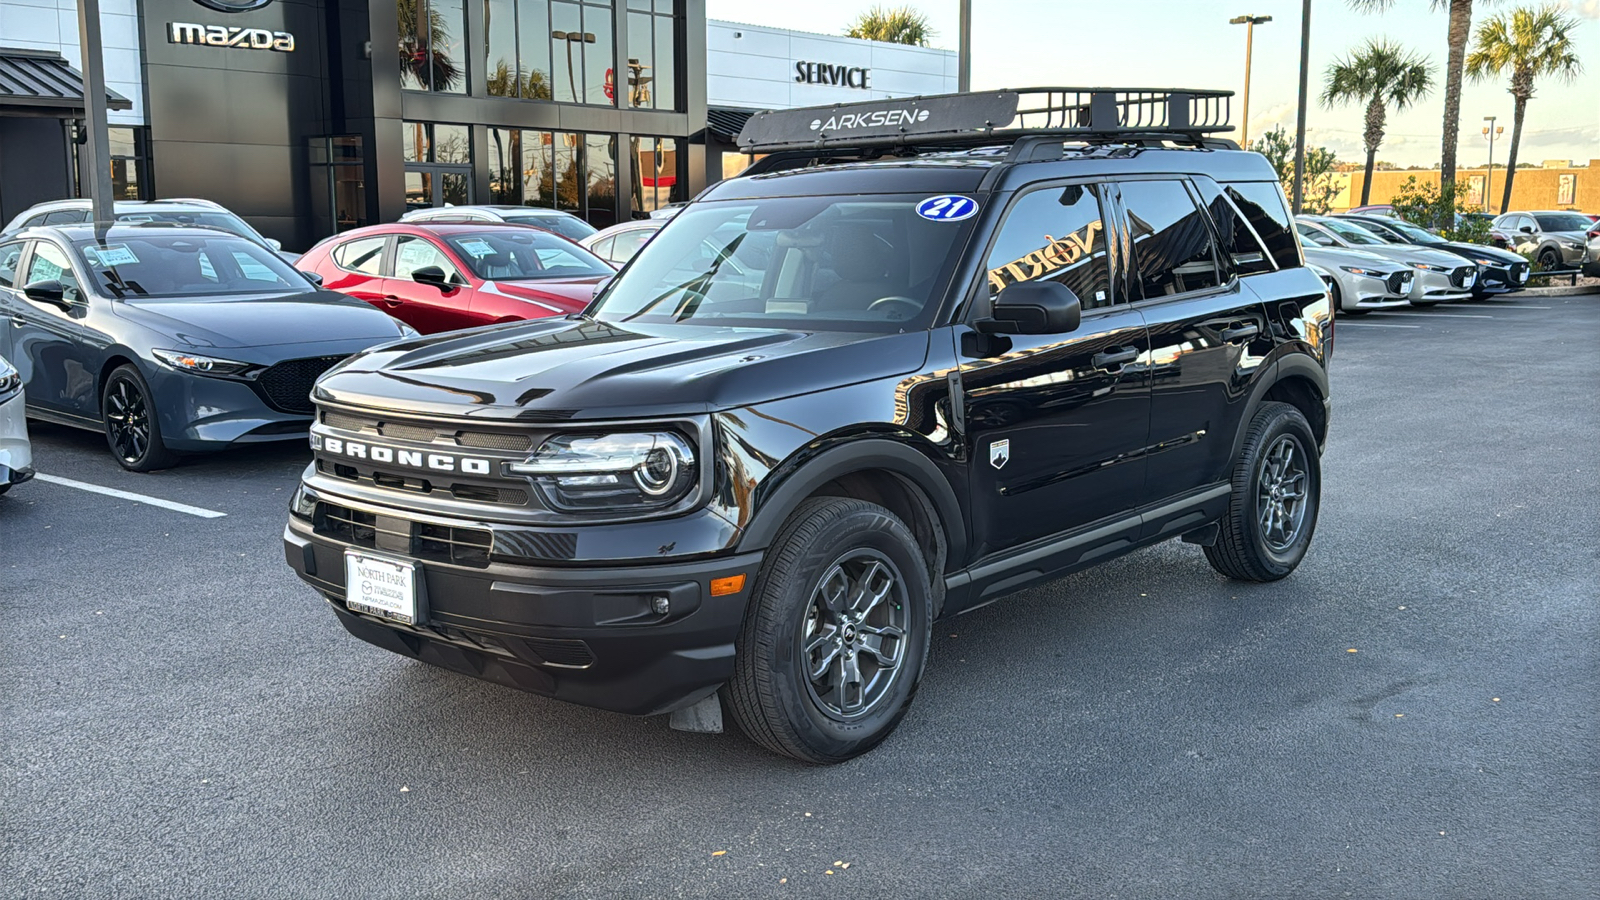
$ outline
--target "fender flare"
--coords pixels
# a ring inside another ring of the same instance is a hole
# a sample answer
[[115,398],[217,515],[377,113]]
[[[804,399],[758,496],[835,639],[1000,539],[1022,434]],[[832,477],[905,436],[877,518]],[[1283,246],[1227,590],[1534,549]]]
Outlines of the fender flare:
[[[1242,450],[1249,427],[1264,400],[1265,394],[1280,383],[1290,378],[1302,378],[1310,383],[1326,407],[1330,397],[1328,376],[1326,370],[1316,362],[1302,353],[1290,353],[1281,357],[1273,363],[1273,375],[1269,378],[1262,378],[1252,390],[1247,406],[1246,413],[1241,419],[1233,441],[1232,458],[1237,459]],[[1326,427],[1319,438],[1322,442],[1326,442]]]
[[922,491],[937,513],[948,547],[947,560],[965,560],[967,544],[965,516],[954,491],[937,466],[924,455],[904,444],[880,438],[867,438],[836,446],[798,464],[798,468],[780,481],[759,508],[740,539],[737,552],[766,549],[794,510],[821,486],[840,477],[868,470],[885,470],[900,476]]

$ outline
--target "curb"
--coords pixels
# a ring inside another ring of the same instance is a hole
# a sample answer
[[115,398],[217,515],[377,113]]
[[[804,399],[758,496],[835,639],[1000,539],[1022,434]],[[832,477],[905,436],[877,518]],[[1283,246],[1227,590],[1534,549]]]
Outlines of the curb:
[[1524,296],[1549,297],[1564,297],[1600,294],[1600,284],[1591,284],[1589,285],[1565,286],[1557,286],[1538,288],[1526,288],[1518,294]]

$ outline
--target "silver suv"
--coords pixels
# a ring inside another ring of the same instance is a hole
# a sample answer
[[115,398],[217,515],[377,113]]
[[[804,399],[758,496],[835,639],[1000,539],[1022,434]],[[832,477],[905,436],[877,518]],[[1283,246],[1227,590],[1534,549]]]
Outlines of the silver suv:
[[1508,212],[1495,219],[1491,227],[1497,240],[1503,240],[1506,248],[1536,259],[1544,270],[1567,268],[1581,268],[1585,276],[1600,276],[1600,224],[1583,214],[1570,211],[1533,211],[1529,212]]
[[501,222],[528,225],[548,230],[577,243],[597,232],[596,228],[577,216],[560,210],[512,205],[461,205],[413,210],[402,215],[400,222],[415,223],[427,222],[438,223]]

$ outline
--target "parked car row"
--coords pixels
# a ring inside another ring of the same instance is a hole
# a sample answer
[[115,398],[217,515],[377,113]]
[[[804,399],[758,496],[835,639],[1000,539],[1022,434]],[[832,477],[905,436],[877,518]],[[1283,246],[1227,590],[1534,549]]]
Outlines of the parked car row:
[[1510,212],[1497,217],[1491,225],[1490,240],[1495,246],[1533,257],[1544,270],[1579,269],[1585,276],[1600,277],[1600,221],[1588,214],[1566,211],[1537,211],[1533,212]]

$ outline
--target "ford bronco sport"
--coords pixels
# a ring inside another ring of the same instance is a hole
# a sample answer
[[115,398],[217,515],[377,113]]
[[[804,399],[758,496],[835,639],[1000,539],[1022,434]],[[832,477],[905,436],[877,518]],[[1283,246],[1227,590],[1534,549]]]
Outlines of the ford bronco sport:
[[1043,89],[875,102],[756,114],[740,141],[758,160],[741,176],[714,185],[678,214],[579,315],[411,339],[362,353],[325,375],[314,390],[313,454],[285,533],[287,559],[356,637],[434,665],[560,699],[630,714],[672,713],[676,726],[719,731],[724,708],[758,745],[813,763],[844,761],[880,743],[906,713],[923,671],[933,623],[1037,583],[1173,537],[1200,545],[1214,569],[1231,578],[1266,582],[1291,574],[1306,553],[1317,521],[1334,321],[1324,284],[1305,264],[1270,163],[1226,141],[1227,93]]

